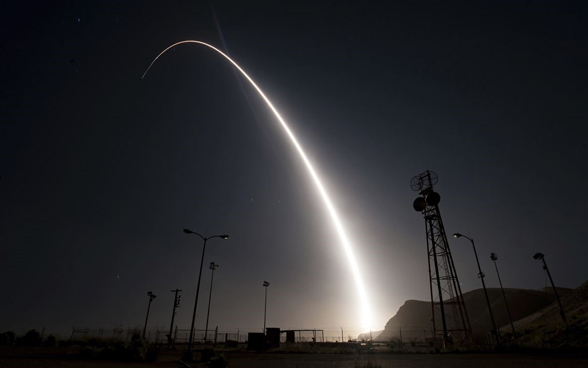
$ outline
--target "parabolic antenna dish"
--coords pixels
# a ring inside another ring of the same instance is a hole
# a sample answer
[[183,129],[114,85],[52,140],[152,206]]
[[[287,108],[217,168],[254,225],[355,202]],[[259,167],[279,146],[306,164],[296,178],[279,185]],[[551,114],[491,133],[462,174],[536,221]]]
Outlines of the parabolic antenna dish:
[[431,187],[438,183],[438,177],[436,173],[432,171],[428,171],[424,173],[420,175],[422,175],[428,178],[425,180],[429,181],[429,176],[430,178],[429,187]]
[[438,177],[436,173],[428,170],[412,178],[411,183],[411,189],[417,192],[426,189],[430,188],[435,185],[438,181]]
[[413,177],[410,184],[412,190],[416,192],[420,191],[422,188],[423,184],[423,180],[421,176],[420,175],[416,175],[418,176]]

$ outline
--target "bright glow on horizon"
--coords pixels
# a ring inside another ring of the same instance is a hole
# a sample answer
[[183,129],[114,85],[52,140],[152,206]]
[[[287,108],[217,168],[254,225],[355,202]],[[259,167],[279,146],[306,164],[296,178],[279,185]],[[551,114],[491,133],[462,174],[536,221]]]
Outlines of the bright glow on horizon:
[[293,143],[306,166],[327,208],[340,239],[351,268],[356,285],[361,307],[361,319],[362,327],[368,330],[372,329],[373,317],[365,289],[353,251],[342,224],[329,197],[311,163],[296,138],[278,112],[270,101],[256,84],[240,66],[224,53],[210,44],[195,40],[185,40],[173,44],[166,48],[154,59],[141,78],[143,79],[154,63],[166,52],[170,49],[181,44],[188,43],[193,43],[202,45],[210,48],[219,53],[234,65],[251,84],[265,101],[274,114]]

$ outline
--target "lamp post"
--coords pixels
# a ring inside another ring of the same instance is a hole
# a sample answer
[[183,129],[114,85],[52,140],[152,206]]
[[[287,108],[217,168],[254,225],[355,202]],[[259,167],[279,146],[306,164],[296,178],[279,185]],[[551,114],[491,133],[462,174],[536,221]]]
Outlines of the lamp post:
[[269,287],[270,283],[264,280],[263,287],[265,287],[265,298],[264,317],[264,323],[263,332],[265,335],[266,327],[266,320],[267,302],[267,288]]
[[149,296],[149,300],[146,318],[145,324],[142,335],[143,339],[145,339],[146,329],[149,315],[151,302],[156,298],[156,294],[155,296],[150,290],[147,294]]
[[541,260],[543,263],[543,269],[546,271],[549,278],[555,295],[560,309],[560,315],[564,322],[567,323],[567,320],[565,315],[564,310],[562,305],[558,294],[552,278],[546,263],[544,259],[544,254],[540,253],[537,253],[532,257],[537,260]]
[[206,343],[208,328],[209,319],[211,300],[213,286],[214,272],[219,266],[220,265],[216,264],[214,263],[216,262],[211,262],[209,266],[209,267],[212,271],[211,284],[210,286],[209,299],[208,307],[206,324],[205,331],[205,345]]
[[227,235],[216,235],[208,237],[205,237],[199,234],[188,229],[184,229],[183,232],[187,234],[193,234],[199,236],[204,242],[201,261],[198,280],[194,307],[191,325],[190,335],[189,339],[188,348],[188,352],[192,351],[193,340],[194,334],[194,326],[197,307],[199,292],[202,270],[205,253],[207,240],[214,238],[228,239],[230,237]]
[[475,255],[479,272],[478,275],[481,280],[486,299],[489,312],[494,332],[500,341],[500,335],[499,331],[496,327],[496,324],[493,315],[487,291],[484,280],[485,274],[482,272],[477,254],[477,253],[473,239],[460,233],[456,233],[452,235],[455,238],[464,237],[470,241],[472,245]]
[[509,318],[511,326],[513,333],[513,335],[516,335],[515,327],[514,326],[510,311],[506,297],[501,280],[497,266],[496,260],[498,259],[496,254],[495,253],[491,253],[491,259],[494,263],[498,278],[501,289],[505,303]]

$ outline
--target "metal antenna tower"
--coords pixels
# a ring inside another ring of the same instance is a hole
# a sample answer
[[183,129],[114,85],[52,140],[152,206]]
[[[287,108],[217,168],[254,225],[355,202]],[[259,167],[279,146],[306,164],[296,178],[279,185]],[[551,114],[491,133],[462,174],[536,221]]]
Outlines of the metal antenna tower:
[[426,232],[432,315],[431,319],[434,336],[442,338],[444,342],[450,342],[455,340],[462,341],[471,338],[471,327],[457,274],[439,209],[440,195],[432,189],[438,181],[438,176],[433,172],[428,170],[416,176],[411,181],[411,189],[422,195],[415,199],[413,206],[416,211],[422,213],[425,220]]

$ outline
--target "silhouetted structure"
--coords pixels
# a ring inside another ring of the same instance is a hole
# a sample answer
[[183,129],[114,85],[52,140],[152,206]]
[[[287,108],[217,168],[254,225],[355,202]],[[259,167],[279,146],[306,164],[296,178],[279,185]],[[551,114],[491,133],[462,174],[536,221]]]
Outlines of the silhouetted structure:
[[498,259],[496,254],[495,253],[491,253],[491,259],[494,263],[498,278],[501,289],[505,303],[511,326],[513,334],[516,335],[516,333],[509,306],[507,300],[501,280],[496,261]]
[[[312,342],[316,342],[320,339],[317,339],[317,332],[321,332],[321,337],[320,341],[325,342],[324,330],[320,329],[298,329],[294,330],[281,330],[279,334],[286,333],[286,343],[296,343],[296,332],[298,332],[298,342],[304,342],[303,338],[301,335],[302,332],[312,332]],[[343,343],[343,334],[341,337]],[[269,327],[268,330],[269,332]]]
[[266,347],[269,348],[278,348],[280,345],[280,334],[281,336],[280,328],[267,328],[266,331]]
[[471,328],[461,289],[445,231],[439,209],[440,195],[433,190],[433,186],[437,183],[439,177],[433,172],[428,170],[412,178],[411,188],[421,195],[413,202],[413,208],[424,215],[426,228],[428,263],[432,312],[432,323],[433,335],[442,337],[444,342],[455,339],[464,340],[471,337]]
[[249,350],[260,351],[265,349],[265,340],[266,338],[265,333],[256,333],[250,332],[248,333],[247,344],[247,349]]
[[213,287],[214,273],[214,271],[220,266],[217,264],[214,263],[216,262],[211,262],[209,266],[210,269],[212,270],[211,283],[209,295],[209,299],[206,324],[205,330],[204,341],[206,345],[207,337],[209,320],[211,301]]
[[478,268],[478,276],[481,280],[486,301],[490,317],[493,330],[493,334],[498,338],[498,342],[501,339],[499,330],[497,329],[491,305],[485,283],[484,279],[485,275],[481,269],[474,241],[473,239],[469,237],[459,233],[454,233],[453,235],[455,239],[462,237],[466,238],[471,242],[474,252]]
[[175,316],[176,312],[176,308],[180,306],[180,301],[181,297],[182,296],[177,294],[183,290],[177,289],[174,290],[170,291],[175,293],[174,301],[172,313],[172,317],[170,326],[170,330],[168,336],[168,343],[171,344],[173,343],[173,339],[172,337],[174,321]]
[[545,260],[544,258],[544,254],[540,253],[537,253],[532,257],[537,260],[541,260],[543,263],[543,268],[546,272],[548,276],[550,281],[560,309],[560,315],[565,323],[567,323],[567,319],[557,291],[550,273]]
[[151,302],[156,298],[156,294],[155,296],[150,290],[147,294],[149,296],[149,300],[147,312],[145,324],[142,335],[143,338],[145,338],[146,329],[149,315]]
[[205,253],[207,240],[214,238],[228,239],[230,237],[227,235],[216,235],[208,237],[205,237],[199,234],[188,229],[183,229],[183,232],[187,234],[193,234],[198,236],[204,241],[203,250],[202,254],[198,280],[193,313],[191,325],[190,335],[188,345],[188,352],[191,352],[193,342],[194,332],[194,326],[196,314],[199,292],[200,284],[203,264]]
[[265,294],[264,313],[264,322],[263,331],[265,335],[266,329],[266,320],[267,302],[267,288],[269,287],[270,283],[266,281],[264,281],[263,285],[265,288]]

